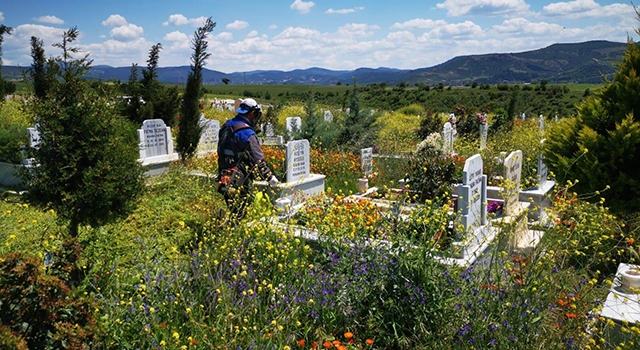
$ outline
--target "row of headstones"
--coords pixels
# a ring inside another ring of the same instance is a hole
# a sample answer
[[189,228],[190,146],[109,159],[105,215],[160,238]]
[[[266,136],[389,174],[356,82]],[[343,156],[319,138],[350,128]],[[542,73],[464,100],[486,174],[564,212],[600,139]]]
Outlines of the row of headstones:
[[[142,128],[138,130],[140,154],[140,161],[153,160],[153,158],[164,157],[174,154],[173,141],[170,128],[160,119],[150,119],[143,122]],[[294,182],[309,176],[310,174],[310,148],[308,140],[297,140],[288,142],[286,146],[286,163],[287,169],[286,182]],[[203,129],[202,135],[198,147],[199,152],[207,152],[216,151],[220,126],[218,120],[210,120],[201,116],[200,122]],[[40,136],[36,127],[28,128],[29,136],[29,142],[31,147],[38,147],[40,140]]]
[[[444,142],[444,153],[449,154],[454,154],[454,142],[456,139],[457,132],[456,127],[456,119],[453,113],[449,115],[449,120],[443,125],[443,129],[441,134]],[[483,123],[479,126],[480,136],[480,149],[485,149],[488,135],[488,126],[486,112],[478,116],[483,119]],[[543,133],[545,125],[544,116],[541,114],[538,121],[538,127],[541,133]],[[523,121],[526,118],[524,112],[522,115]],[[557,114],[555,117],[556,123],[558,119]]]
[[[462,218],[462,224],[465,231],[487,224],[487,175],[483,173],[483,161],[480,154],[476,154],[465,161],[462,183],[455,187],[455,192],[458,197],[458,206],[461,210]],[[518,210],[520,185],[522,166],[522,151],[518,150],[508,155],[504,160],[503,173],[503,178],[512,188],[507,189],[504,195],[504,206],[503,208],[505,215],[512,215]]]
[[[140,161],[151,160],[154,158],[170,156],[176,153],[174,148],[171,130],[162,119],[150,119],[144,121],[141,128],[137,130],[139,142],[139,157]],[[217,148],[220,126],[219,121],[207,119],[201,114],[199,123],[202,127],[202,132],[197,151],[199,154],[215,152]],[[35,148],[39,147],[40,141],[40,134],[36,126],[27,128],[29,136],[29,146]]]

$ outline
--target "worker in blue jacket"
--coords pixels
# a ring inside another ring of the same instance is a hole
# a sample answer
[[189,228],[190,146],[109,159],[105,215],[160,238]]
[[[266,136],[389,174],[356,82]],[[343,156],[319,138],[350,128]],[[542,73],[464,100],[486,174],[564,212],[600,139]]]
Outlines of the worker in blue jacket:
[[254,99],[248,98],[241,101],[236,111],[237,115],[223,124],[219,132],[218,153],[218,165],[219,169],[218,180],[218,190],[224,197],[228,207],[232,214],[240,218],[244,217],[246,208],[252,202],[252,183],[256,178],[266,181],[272,186],[278,185],[279,181],[267,164],[256,133],[254,129],[263,113],[261,107]]

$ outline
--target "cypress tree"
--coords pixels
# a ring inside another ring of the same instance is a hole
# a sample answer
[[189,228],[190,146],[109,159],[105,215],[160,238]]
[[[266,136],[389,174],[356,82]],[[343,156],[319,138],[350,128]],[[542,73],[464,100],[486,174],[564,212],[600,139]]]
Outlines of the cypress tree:
[[180,110],[180,119],[178,124],[179,128],[177,138],[177,145],[178,151],[183,161],[191,158],[196,150],[201,134],[202,128],[199,124],[200,109],[199,108],[199,100],[203,94],[202,89],[202,71],[205,64],[205,60],[211,55],[205,51],[208,49],[207,35],[214,29],[216,23],[212,22],[211,18],[207,18],[203,26],[199,28],[194,34],[192,42],[193,51],[191,59],[192,60],[191,71],[188,76]]

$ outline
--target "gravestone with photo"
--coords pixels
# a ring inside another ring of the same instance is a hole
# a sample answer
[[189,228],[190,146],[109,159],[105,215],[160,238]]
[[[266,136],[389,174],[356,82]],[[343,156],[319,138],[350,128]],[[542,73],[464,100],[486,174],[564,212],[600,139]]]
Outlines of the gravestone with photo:
[[166,125],[162,119],[150,119],[144,121],[141,129],[137,129],[139,141],[139,160],[146,169],[147,167],[146,175],[155,175],[163,172],[167,170],[170,163],[179,159],[178,155],[175,151],[173,145],[173,139],[171,133],[171,129]]

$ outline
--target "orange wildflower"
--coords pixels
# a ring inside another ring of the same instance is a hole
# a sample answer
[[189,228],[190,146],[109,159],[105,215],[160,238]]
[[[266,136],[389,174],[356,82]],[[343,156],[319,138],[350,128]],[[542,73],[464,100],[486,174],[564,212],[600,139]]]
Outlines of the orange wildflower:
[[354,336],[352,332],[346,332],[345,334],[344,332],[344,336],[346,339],[350,339],[354,337],[352,336]]
[[332,343],[333,345],[337,347],[338,346],[341,344],[339,340],[334,340]]
[[332,346],[331,342],[327,341],[326,340],[323,344],[323,347],[326,348],[330,348]]
[[313,350],[317,349],[317,345],[318,345],[316,341],[315,341],[313,342],[312,343],[312,349],[315,349]]
[[372,341],[374,340],[369,338],[367,339],[366,339],[365,343],[368,345],[372,345],[374,341]]
[[568,318],[572,319],[577,317],[578,315],[575,313],[566,313],[567,318]]
[[633,245],[635,242],[634,238],[629,238],[628,237],[627,242],[629,245]]
[[304,339],[302,339],[298,341],[299,346],[304,346],[306,343]]
[[569,304],[569,302],[567,301],[565,301],[561,299],[559,301],[558,299],[558,304],[563,307]]
[[196,339],[191,339],[190,342],[191,345],[195,345],[196,343]]

